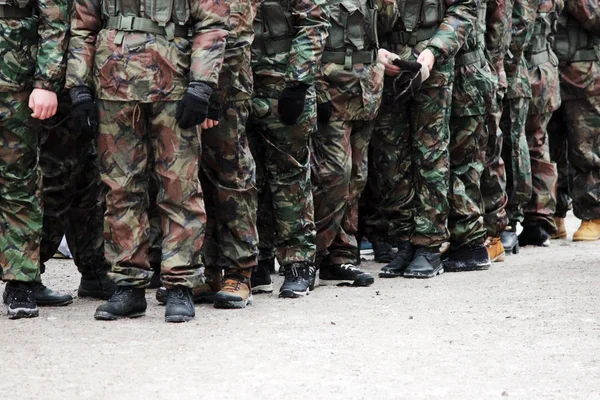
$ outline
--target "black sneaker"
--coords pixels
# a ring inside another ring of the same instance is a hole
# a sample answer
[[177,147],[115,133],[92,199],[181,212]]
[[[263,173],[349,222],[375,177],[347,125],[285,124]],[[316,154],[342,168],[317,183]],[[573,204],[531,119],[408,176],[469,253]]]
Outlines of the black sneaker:
[[452,248],[443,255],[443,262],[444,271],[449,272],[471,271],[478,270],[486,270],[490,268],[491,262],[486,246],[482,244],[478,245],[470,245],[464,246],[454,249]]
[[379,277],[386,278],[391,278],[403,276],[406,269],[410,264],[414,257],[415,247],[407,240],[402,240],[398,242],[398,250],[393,259],[389,264],[383,267],[379,273]]
[[256,268],[253,272],[251,276],[251,289],[253,294],[266,293],[272,293],[273,291],[272,281],[270,275],[270,265],[272,260],[259,260]]
[[78,290],[78,297],[84,298],[86,297],[107,300],[115,293],[117,286],[113,281],[108,278],[106,272],[102,273],[99,273],[92,276],[82,276]]
[[48,288],[40,282],[34,283],[33,288],[35,299],[38,306],[65,306],[71,304],[73,301],[73,296],[66,294],[61,294],[52,290]]
[[525,227],[521,233],[518,237],[518,242],[519,246],[529,246],[529,245],[541,247],[548,247],[550,244],[550,236],[543,227],[539,226],[535,226],[531,227]]
[[279,297],[284,298],[296,298],[305,296],[309,293],[310,279],[310,264],[307,262],[297,262],[283,266],[284,274],[284,282],[279,291]]
[[378,263],[390,263],[393,258],[393,251],[392,246],[390,243],[383,241],[375,241],[372,243],[372,247],[374,255],[374,261]]
[[3,296],[5,302],[8,306],[8,316],[10,319],[31,318],[39,316],[39,310],[36,303],[34,293],[34,287],[33,283],[18,282],[14,281],[9,281],[6,285],[5,291]]
[[414,258],[410,264],[406,269],[403,276],[406,278],[431,278],[444,272],[441,260],[439,247],[426,247],[418,246],[415,250]]
[[96,310],[94,317],[98,320],[115,320],[123,318],[134,318],[144,316],[146,311],[147,303],[145,297],[145,288],[135,288],[119,286],[116,291],[106,303],[99,306]]
[[369,274],[360,270],[352,264],[333,264],[320,268],[319,278],[320,284],[326,286],[330,285],[337,286],[368,286],[374,283],[374,278]]
[[511,227],[507,227],[506,231],[503,231],[500,238],[503,246],[505,250],[506,255],[519,254],[519,240],[515,229]]
[[166,298],[165,319],[166,322],[187,322],[195,317],[195,311],[192,296],[192,291],[185,287],[175,287],[172,289],[168,289]]

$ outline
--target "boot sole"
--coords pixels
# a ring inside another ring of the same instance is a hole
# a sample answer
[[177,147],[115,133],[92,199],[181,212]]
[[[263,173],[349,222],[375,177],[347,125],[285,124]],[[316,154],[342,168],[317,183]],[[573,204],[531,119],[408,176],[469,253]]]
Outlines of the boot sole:
[[252,294],[245,300],[241,299],[237,300],[224,300],[214,299],[214,308],[221,309],[242,309],[244,308],[253,301]]
[[444,269],[445,268],[441,267],[440,268],[436,270],[433,274],[426,275],[420,274],[409,274],[405,273],[403,276],[404,278],[413,279],[427,279],[432,278],[443,273],[444,273]]
[[257,294],[266,293],[268,294],[273,293],[274,290],[272,284],[267,284],[269,285],[259,285],[255,287],[251,287],[253,288],[251,290],[253,294]]
[[364,281],[356,280],[326,280],[319,277],[319,286],[336,286],[340,287],[343,286],[362,287],[366,287],[371,285],[375,282],[373,278]]
[[592,238],[577,238],[573,237],[573,241],[576,242],[591,242],[600,240],[600,237]]
[[391,278],[402,277],[404,273],[404,272],[397,273],[385,272],[379,272],[378,276],[381,278]]
[[97,320],[111,321],[116,320],[130,318],[138,318],[146,315],[145,311],[141,312],[122,316],[115,315],[107,312],[96,312],[93,317]]
[[39,309],[35,308],[37,309],[17,309],[12,311],[10,310],[8,311],[8,315],[9,319],[33,318],[40,316],[39,315]]
[[566,233],[568,232],[565,232],[563,233],[552,235],[550,237],[551,240],[556,240],[567,239],[568,234]]
[[491,257],[490,261],[493,263],[494,262],[503,262],[505,261],[506,253],[504,252],[492,259]]
[[195,316],[181,315],[174,315],[170,316],[165,316],[165,321],[171,323],[180,323],[187,322],[191,321],[194,317]]
[[476,271],[480,271],[487,270],[491,267],[491,263],[489,264],[485,264],[473,266],[459,267],[450,267],[444,266],[444,271],[447,272],[461,272]]
[[301,292],[289,290],[285,289],[287,290],[280,291],[279,296],[279,298],[297,298],[306,297],[309,293],[309,289],[307,288],[305,292]]

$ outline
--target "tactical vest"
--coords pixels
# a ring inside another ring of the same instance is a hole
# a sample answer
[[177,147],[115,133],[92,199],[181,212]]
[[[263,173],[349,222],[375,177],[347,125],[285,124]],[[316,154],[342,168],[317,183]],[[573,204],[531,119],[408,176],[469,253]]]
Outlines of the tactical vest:
[[253,57],[260,58],[267,56],[272,56],[279,53],[290,53],[293,39],[296,34],[296,30],[294,26],[291,5],[288,0],[264,0],[258,5],[257,12],[253,25],[255,35],[252,47]]
[[34,15],[34,9],[30,4],[30,0],[0,0],[0,19],[17,19],[26,18],[30,17]]
[[396,30],[388,34],[384,41],[389,45],[398,44],[415,46],[418,42],[429,39],[435,34],[444,18],[446,9],[444,0],[400,0],[399,4],[400,20]]
[[460,51],[455,58],[455,69],[462,66],[485,62],[486,57],[485,52],[486,46],[485,39],[487,15],[487,0],[478,2],[477,16],[477,20],[474,26],[474,29],[466,40],[466,43],[464,49],[467,51]]
[[328,3],[330,26],[322,61],[324,63],[333,63],[343,65],[346,70],[351,70],[354,64],[371,64],[376,62],[378,45],[377,30],[377,8],[373,0],[334,0]]
[[176,37],[191,37],[191,30],[188,25],[190,18],[190,6],[188,0],[102,0],[102,14],[105,29],[114,29],[118,31],[114,43],[121,46],[125,32],[140,32],[151,33],[165,36],[169,41]]
[[587,62],[600,61],[600,38],[592,35],[584,30],[579,22],[573,18],[569,16],[567,11],[565,10],[558,19],[558,26],[553,48],[559,60],[561,66],[575,62]]
[[535,21],[533,35],[530,46],[525,55],[528,63],[528,67],[532,68],[538,65],[551,61],[550,52],[553,38],[556,33],[557,22],[558,20],[558,12],[555,1],[552,10],[548,12],[538,12]]

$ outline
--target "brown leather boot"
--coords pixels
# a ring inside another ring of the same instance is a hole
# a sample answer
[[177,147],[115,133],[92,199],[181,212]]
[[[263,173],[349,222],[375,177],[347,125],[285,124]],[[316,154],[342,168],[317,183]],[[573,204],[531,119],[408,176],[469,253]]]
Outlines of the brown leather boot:
[[214,308],[244,308],[252,301],[251,286],[250,282],[252,270],[250,269],[228,269],[230,270],[225,270],[222,288],[218,293],[214,295]]
[[565,224],[565,218],[555,217],[553,217],[557,229],[556,233],[552,234],[549,239],[566,239],[567,237],[567,232]]

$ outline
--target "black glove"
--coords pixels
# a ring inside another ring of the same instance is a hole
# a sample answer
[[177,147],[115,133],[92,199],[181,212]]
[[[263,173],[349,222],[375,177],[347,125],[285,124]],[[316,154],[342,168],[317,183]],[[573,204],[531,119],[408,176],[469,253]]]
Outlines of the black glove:
[[215,121],[219,121],[221,115],[221,111],[219,107],[215,104],[211,104],[208,110],[207,115],[207,119],[210,119]]
[[72,104],[71,113],[71,117],[76,125],[80,128],[82,133],[91,137],[96,137],[98,132],[99,118],[97,107],[94,101],[91,89],[84,86],[78,86],[70,89],[69,93]]
[[176,119],[180,128],[183,129],[189,129],[204,122],[207,116],[209,103],[209,99],[213,91],[211,87],[205,83],[201,82],[190,82],[187,91],[182,100],[178,103],[176,111]]
[[301,83],[294,86],[286,87],[279,98],[278,105],[278,109],[281,121],[286,125],[294,125],[304,110],[306,93],[309,87],[308,85]]
[[332,106],[331,101],[328,101],[324,103],[318,103],[317,106],[317,119],[318,123],[323,124],[327,124],[329,121],[331,117],[332,113]]
[[397,59],[392,62],[393,64],[401,68],[400,74],[395,77],[393,82],[394,100],[396,104],[402,104],[415,96],[421,86],[421,72],[422,65],[417,62],[413,62]]

